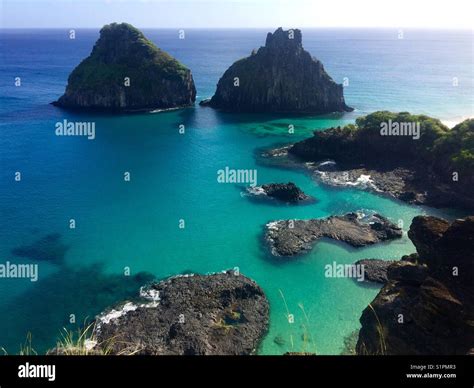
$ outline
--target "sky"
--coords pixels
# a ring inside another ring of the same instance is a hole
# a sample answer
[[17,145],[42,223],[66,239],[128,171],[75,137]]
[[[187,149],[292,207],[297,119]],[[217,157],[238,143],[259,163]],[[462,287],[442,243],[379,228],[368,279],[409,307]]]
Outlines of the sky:
[[285,28],[301,27],[372,27],[405,28],[412,27],[425,28],[473,29],[474,0],[278,0],[0,0],[0,28],[97,28],[112,22],[128,22],[140,28],[261,28],[281,26]]

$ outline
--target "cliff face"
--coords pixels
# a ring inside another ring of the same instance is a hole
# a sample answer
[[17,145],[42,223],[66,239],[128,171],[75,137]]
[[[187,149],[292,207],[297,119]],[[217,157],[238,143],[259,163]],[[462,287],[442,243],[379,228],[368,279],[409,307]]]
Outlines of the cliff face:
[[321,62],[313,58],[302,46],[302,36],[299,29],[284,31],[280,28],[273,33],[268,33],[265,46],[260,48],[257,52],[248,57],[235,62],[224,74],[218,83],[216,93],[209,102],[202,104],[228,111],[257,112],[322,113],[348,111],[353,110],[345,104],[342,85],[336,84],[326,72]]
[[190,70],[168,54],[158,48],[151,42],[137,29],[126,23],[118,24],[114,23],[101,28],[100,37],[89,56],[78,65],[69,76],[68,83],[65,93],[54,105],[69,108],[129,111],[139,110],[165,109],[188,106],[194,103],[196,94],[195,86]]
[[388,281],[371,304],[364,311],[360,320],[362,325],[357,346],[357,354],[386,354],[393,355],[406,354],[441,355],[466,354],[474,352],[474,288],[472,284],[472,275],[474,271],[474,217],[457,220],[452,223],[433,217],[419,216],[414,219],[408,235],[416,247],[418,253],[403,258],[389,267],[387,275]]

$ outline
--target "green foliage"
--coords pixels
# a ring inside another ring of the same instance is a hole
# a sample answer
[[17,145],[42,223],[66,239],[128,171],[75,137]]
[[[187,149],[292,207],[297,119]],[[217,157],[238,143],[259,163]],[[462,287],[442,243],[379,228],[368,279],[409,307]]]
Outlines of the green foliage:
[[108,90],[113,85],[122,86],[125,77],[129,77],[132,83],[145,93],[150,91],[151,86],[150,79],[163,80],[178,80],[186,76],[189,71],[185,66],[165,52],[161,50],[145,37],[139,30],[127,23],[113,23],[102,27],[100,37],[93,49],[91,55],[82,61],[71,74],[68,81],[68,88],[92,92]]
[[[387,111],[379,111],[356,119],[356,125],[347,125],[343,130],[355,134],[360,141],[374,147],[384,147],[384,151],[393,151],[405,156],[411,157],[415,160],[420,160],[444,169],[455,169],[461,171],[467,171],[471,174],[474,167],[474,119],[465,120],[450,130],[437,119],[424,115],[413,115],[407,112],[396,113]],[[395,122],[414,122],[420,124],[420,139],[414,140],[410,137],[383,137],[379,135],[381,123],[390,121]]]

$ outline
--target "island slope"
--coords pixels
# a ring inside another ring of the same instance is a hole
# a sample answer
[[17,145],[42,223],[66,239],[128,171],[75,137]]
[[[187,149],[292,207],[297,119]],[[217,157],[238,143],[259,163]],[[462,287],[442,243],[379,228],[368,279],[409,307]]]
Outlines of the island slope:
[[167,109],[177,108],[191,105],[195,102],[196,91],[191,71],[167,53],[157,47],[149,40],[139,30],[127,23],[113,23],[103,27],[100,32],[100,37],[93,48],[92,53],[77,66],[69,76],[65,94],[52,104],[66,108],[102,110],[111,111],[133,111]]
[[227,111],[246,112],[321,113],[352,111],[345,103],[342,85],[335,83],[325,70],[321,62],[311,56],[308,52],[303,49],[301,31],[297,29],[285,31],[280,27],[273,33],[268,33],[265,46],[260,48],[250,56],[236,61],[224,74],[219,81],[214,96],[209,100],[202,101],[200,105],[207,105]]

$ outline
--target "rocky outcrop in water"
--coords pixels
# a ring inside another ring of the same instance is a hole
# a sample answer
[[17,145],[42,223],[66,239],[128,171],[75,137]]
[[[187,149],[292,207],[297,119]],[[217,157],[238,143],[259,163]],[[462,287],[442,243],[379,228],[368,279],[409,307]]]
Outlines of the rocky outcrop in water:
[[103,27],[100,32],[100,37],[93,48],[92,53],[75,68],[69,77],[65,93],[53,104],[64,108],[104,110],[109,111],[132,111],[166,109],[178,108],[191,105],[195,102],[196,90],[190,70],[168,54],[157,47],[143,35],[141,31],[126,23],[113,23]]
[[390,265],[391,265],[395,262],[393,260],[371,259],[363,259],[356,262],[355,261],[355,265],[363,265],[364,271],[364,280],[369,282],[385,284],[387,281],[387,271]]
[[265,46],[260,48],[250,56],[239,60],[232,65],[219,80],[215,94],[210,100],[204,101],[200,104],[228,111],[242,112],[322,113],[350,111],[353,110],[345,104],[342,85],[336,84],[326,72],[321,62],[311,56],[308,52],[303,49],[301,31],[297,29],[285,31],[281,27],[273,33],[268,33]]
[[311,249],[314,243],[321,238],[325,237],[344,242],[354,247],[360,247],[398,238],[402,237],[402,230],[394,224],[382,216],[377,214],[370,217],[363,218],[361,214],[354,213],[350,213],[342,216],[333,216],[322,219],[300,220],[283,220],[271,222],[266,225],[266,231],[265,238],[269,245],[274,256],[293,256]]
[[245,355],[254,353],[267,330],[269,315],[269,304],[262,289],[254,282],[248,278],[232,271],[210,275],[189,275],[174,277],[141,289],[142,300],[128,303],[104,313],[97,319],[96,335],[98,346],[113,354],[182,355]]
[[247,191],[251,194],[257,197],[267,197],[271,198],[287,203],[295,203],[306,202],[312,200],[312,198],[304,193],[301,189],[291,182],[287,183],[272,183],[248,188]]
[[[396,113],[381,111],[357,119],[356,124],[314,132],[314,136],[284,149],[272,152],[281,156],[283,151],[303,162],[312,162],[311,168],[316,178],[326,183],[338,186],[355,186],[386,194],[409,203],[429,205],[439,207],[456,207],[474,208],[474,143],[472,139],[474,135],[474,119],[467,120],[450,129],[437,120],[423,115],[412,115],[406,112]],[[335,162],[330,170],[319,168],[317,163],[330,160]],[[392,132],[383,132],[384,127],[390,126]],[[400,128],[396,132],[393,128]]]
[[420,355],[441,355],[468,354],[474,352],[474,289],[471,276],[474,272],[474,216],[457,220],[451,223],[438,218],[426,216],[419,216],[414,219],[409,231],[409,237],[417,248],[417,253],[404,257],[389,267],[387,273],[388,281],[368,307],[363,311],[360,321],[362,325],[357,345],[357,354]]

